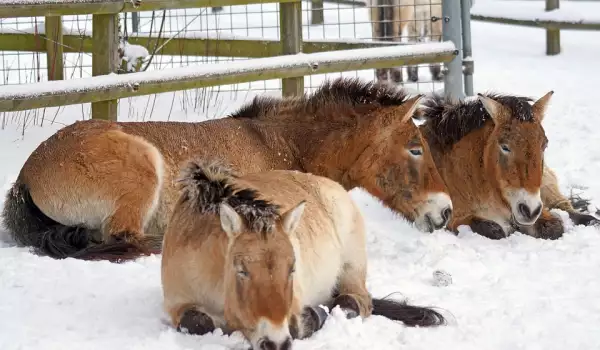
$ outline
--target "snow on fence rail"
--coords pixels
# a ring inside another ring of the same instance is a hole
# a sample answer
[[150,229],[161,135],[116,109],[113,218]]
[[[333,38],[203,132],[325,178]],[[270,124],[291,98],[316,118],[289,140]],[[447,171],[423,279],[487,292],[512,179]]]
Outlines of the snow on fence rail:
[[66,81],[52,81],[41,83],[25,84],[0,87],[0,112],[8,112],[85,103],[94,103],[135,96],[228,84],[235,82],[247,82],[260,80],[299,77],[310,74],[330,73],[356,69],[369,69],[420,63],[449,62],[459,53],[454,44],[450,41],[438,43],[426,43],[411,45],[396,45],[384,47],[306,54],[299,54],[226,63],[207,64],[199,66],[176,68],[160,71],[150,71],[121,75],[114,74]]
[[116,14],[124,12],[154,11],[168,9],[176,9],[197,8],[221,6],[229,6],[266,3],[292,3],[300,0],[254,0],[250,1],[246,0],[2,0],[0,3],[0,18],[26,17],[39,16],[55,16],[74,15],[97,14]]
[[569,1],[561,4],[558,0],[545,0],[545,8],[542,8],[539,1],[488,1],[475,3],[471,10],[471,19],[480,21],[542,28],[546,28],[546,55],[555,55],[560,53],[560,30],[600,30],[600,3],[587,2],[587,3]]
[[[214,34],[200,33],[183,33],[175,37],[158,37],[149,33],[138,32],[129,34],[127,41],[129,44],[143,46],[150,52],[155,45],[160,48],[155,54],[160,55],[197,56],[212,56],[256,58],[270,57],[282,54],[282,44],[280,40],[263,38],[254,38],[223,33]],[[40,36],[46,37],[44,23],[40,23],[37,27],[37,35],[33,28],[26,30],[0,29],[0,51],[13,51],[46,52],[46,45],[40,45]],[[302,41],[302,53],[310,53],[385,46],[405,44],[399,42],[395,43],[387,41],[368,41],[356,39],[311,39]],[[62,37],[63,43],[62,48],[65,53],[79,52],[92,53],[93,41],[91,32],[85,32],[73,29],[64,28]]]

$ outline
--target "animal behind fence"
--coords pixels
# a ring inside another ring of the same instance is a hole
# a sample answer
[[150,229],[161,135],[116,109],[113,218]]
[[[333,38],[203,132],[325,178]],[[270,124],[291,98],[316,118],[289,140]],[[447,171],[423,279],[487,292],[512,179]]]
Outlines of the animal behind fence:
[[[409,42],[442,41],[442,0],[369,0],[371,25],[374,40],[392,41],[401,42],[403,37]],[[395,83],[400,83],[404,81],[402,67],[376,69],[376,78],[380,81],[386,81],[391,80]],[[428,65],[433,81],[441,81],[443,78],[441,62]],[[416,83],[419,79],[419,66],[407,66],[408,80]]]
[[348,317],[367,317],[373,314],[404,322],[410,326],[435,326],[445,323],[444,316],[433,310],[387,299],[372,299],[366,287],[367,259],[364,221],[358,208],[347,191],[339,184],[326,178],[295,171],[276,170],[239,176],[218,160],[199,159],[189,163],[180,178],[181,195],[175,207],[165,236],[161,272],[165,307],[175,328],[197,334],[204,334],[221,327],[226,333],[240,330],[255,349],[291,349],[293,339],[306,338],[321,328],[328,314],[318,306],[340,307]]

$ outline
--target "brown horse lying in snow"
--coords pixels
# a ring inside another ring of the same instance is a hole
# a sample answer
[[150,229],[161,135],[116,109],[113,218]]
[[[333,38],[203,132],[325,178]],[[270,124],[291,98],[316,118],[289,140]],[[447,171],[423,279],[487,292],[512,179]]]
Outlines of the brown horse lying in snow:
[[443,316],[434,310],[385,299],[373,299],[366,288],[367,258],[364,221],[360,211],[345,188],[330,179],[296,171],[277,170],[238,176],[217,161],[203,160],[190,162],[181,177],[181,196],[174,208],[164,239],[161,274],[165,308],[174,327],[195,334],[204,334],[221,327],[226,333],[240,330],[255,349],[291,349],[293,339],[306,338],[322,327],[327,315],[318,305],[339,306],[349,317],[379,315],[413,326],[433,326],[445,323]]
[[78,122],[64,128],[39,145],[26,161],[14,185],[7,195],[3,215],[4,223],[18,243],[38,248],[42,253],[58,258],[72,257],[86,259],[125,259],[128,253],[125,248],[137,248],[150,245],[156,251],[160,251],[163,233],[178,195],[174,181],[183,163],[193,157],[216,156],[229,162],[240,174],[279,169],[297,170],[327,177],[342,184],[348,190],[360,186],[426,232],[444,227],[452,214],[452,205],[445,186],[435,166],[427,145],[411,118],[421,96],[409,98],[406,92],[389,86],[352,79],[340,79],[324,85],[310,97],[280,99],[259,97],[229,117],[196,123],[166,122],[110,122],[95,120]]
[[576,224],[598,223],[594,217],[577,213],[570,205],[569,201],[560,194],[553,171],[544,166],[544,153],[548,142],[542,124],[552,91],[533,103],[529,98],[497,94],[479,95],[478,99],[470,101],[453,101],[437,96],[427,99],[417,113],[426,122],[420,127],[430,147],[436,165],[450,192],[454,207],[454,215],[448,227],[456,232],[458,225],[468,225],[475,232],[493,239],[503,238],[516,230],[535,237],[553,239],[560,238],[565,231],[561,219],[549,212],[549,206],[561,202]]

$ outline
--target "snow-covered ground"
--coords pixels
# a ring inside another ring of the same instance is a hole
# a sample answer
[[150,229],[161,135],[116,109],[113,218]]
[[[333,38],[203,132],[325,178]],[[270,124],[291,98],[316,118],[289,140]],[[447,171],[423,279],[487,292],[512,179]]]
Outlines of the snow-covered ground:
[[[361,207],[368,223],[369,288],[375,297],[397,292],[415,304],[439,306],[450,320],[450,325],[434,329],[408,328],[378,316],[363,320],[347,320],[334,313],[322,330],[309,339],[295,342],[295,349],[357,349],[537,350],[588,350],[600,348],[600,281],[596,274],[600,269],[600,228],[572,227],[562,239],[555,241],[536,240],[518,233],[502,241],[492,241],[465,231],[457,237],[444,231],[428,234],[419,233],[358,188],[351,193]],[[238,333],[228,338],[217,333],[201,337],[179,334],[168,326],[161,304],[160,257],[155,256],[120,265],[102,262],[58,261],[30,254],[27,249],[17,248],[7,241],[0,243],[0,350],[14,350],[201,349],[245,349],[248,345]],[[546,157],[547,163],[557,171],[564,193],[577,186],[600,207],[600,185],[596,177],[600,172],[600,159],[596,126],[600,124],[600,110],[597,106],[598,58],[600,54],[600,32],[562,32],[562,55],[547,57],[544,53],[544,32],[540,30],[472,22],[476,91],[494,90],[540,97],[550,89],[555,91],[544,125],[550,141]],[[63,125],[82,118],[82,106],[66,107],[51,125],[55,112],[47,112],[43,127],[28,124],[23,134],[23,124],[7,117],[0,132],[0,186],[7,190],[29,153],[42,141]],[[222,115],[243,103],[241,97],[229,102],[226,94],[206,111],[185,111],[179,99],[168,93],[153,103],[153,97],[143,97],[121,101],[122,120],[147,120],[146,107],[155,109],[151,119],[194,120]],[[432,285],[432,273],[439,268],[452,275],[453,283],[445,288]]]

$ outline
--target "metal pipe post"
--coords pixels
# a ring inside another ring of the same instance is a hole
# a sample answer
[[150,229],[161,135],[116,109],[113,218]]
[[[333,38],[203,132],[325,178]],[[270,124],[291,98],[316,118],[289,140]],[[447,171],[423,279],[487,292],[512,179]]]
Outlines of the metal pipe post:
[[461,10],[462,18],[461,16],[462,32],[463,66],[464,84],[464,88],[466,96],[473,96],[474,94],[473,80],[474,66],[474,61],[472,55],[471,27],[470,22],[470,9],[472,5],[472,0],[461,0]]
[[[461,27],[461,13],[458,1],[444,0],[442,3],[443,29],[443,40],[453,42],[458,51],[460,51],[462,46]],[[464,98],[462,71],[462,55],[458,52],[453,60],[445,64],[444,87],[445,96],[458,99]]]
[[134,33],[138,33],[139,31],[139,16],[138,12],[133,12],[131,13],[132,21],[132,32]]

